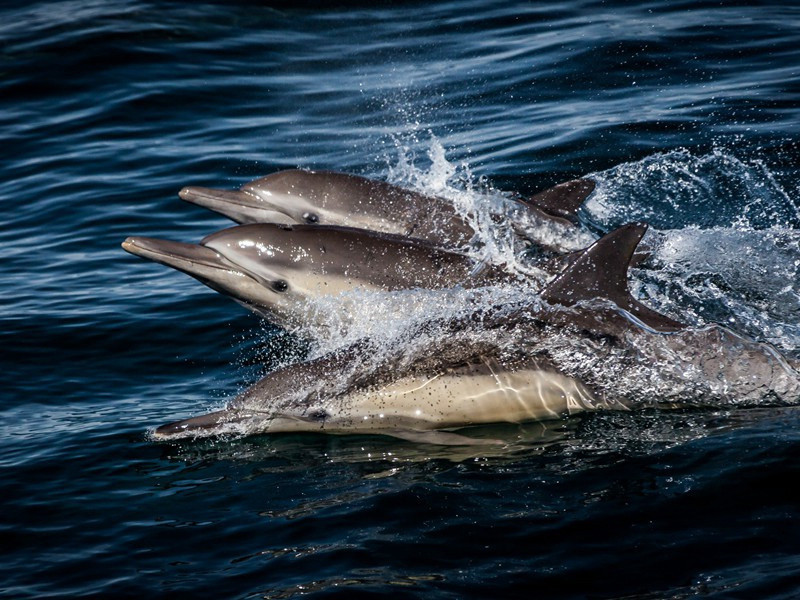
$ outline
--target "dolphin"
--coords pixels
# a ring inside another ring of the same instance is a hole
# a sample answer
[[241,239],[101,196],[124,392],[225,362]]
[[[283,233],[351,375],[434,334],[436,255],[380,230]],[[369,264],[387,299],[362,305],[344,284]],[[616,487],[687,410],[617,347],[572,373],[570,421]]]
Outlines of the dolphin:
[[[472,220],[460,213],[451,201],[440,197],[425,195],[384,182],[349,174],[330,171],[298,170],[281,171],[247,183],[238,191],[220,190],[194,186],[185,187],[178,193],[182,199],[220,213],[239,223],[260,223],[267,222],[342,225],[423,239],[438,245],[459,247],[469,242],[477,232]],[[510,215],[520,235],[531,242],[556,251],[576,250],[574,245],[565,247],[564,233],[576,233],[575,216],[579,208],[596,186],[591,179],[579,179],[563,183],[533,196],[528,201],[510,200]],[[544,235],[536,237],[536,230],[546,229]]]
[[496,443],[492,440],[474,440],[451,430],[484,423],[556,419],[580,412],[603,410],[627,410],[646,405],[668,406],[731,403],[800,402],[800,377],[796,368],[769,346],[746,340],[718,326],[693,329],[636,301],[627,288],[627,268],[647,226],[634,222],[603,237],[567,267],[537,298],[524,308],[492,307],[451,323],[426,324],[408,332],[405,342],[384,347],[367,339],[315,359],[279,368],[232,400],[226,409],[157,427],[153,434],[157,440],[209,435],[299,432],[384,434],[410,440],[446,444]]
[[267,224],[235,226],[210,235],[197,245],[143,237],[128,237],[121,246],[132,254],[167,265],[190,275],[213,289],[229,296],[280,326],[292,327],[309,320],[309,301],[357,289],[390,291],[418,288],[437,289],[461,286],[469,288],[515,280],[513,276],[491,264],[478,264],[465,254],[440,248],[419,240],[345,227]]

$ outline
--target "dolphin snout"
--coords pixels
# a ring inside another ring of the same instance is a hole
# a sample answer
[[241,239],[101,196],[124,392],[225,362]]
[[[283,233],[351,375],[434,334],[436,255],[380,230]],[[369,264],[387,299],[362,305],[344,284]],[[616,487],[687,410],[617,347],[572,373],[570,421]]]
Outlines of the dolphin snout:
[[179,197],[188,202],[208,209],[226,216],[236,222],[244,224],[265,222],[278,223],[296,223],[291,217],[280,211],[256,195],[240,190],[221,190],[196,186],[187,186],[180,190]]
[[228,267],[215,251],[200,245],[146,237],[130,236],[122,244],[122,248],[128,252],[137,256],[158,262],[177,268],[182,266],[195,264],[219,269]]
[[264,204],[256,197],[239,190],[221,190],[196,186],[188,186],[181,189],[178,195],[182,199],[188,202],[204,206],[208,206],[219,202],[239,204],[246,206],[260,207]]
[[215,429],[219,428],[227,424],[235,423],[242,420],[227,410],[222,410],[196,417],[163,425],[157,428],[153,433],[154,437],[165,439],[170,438],[185,437],[213,433]]

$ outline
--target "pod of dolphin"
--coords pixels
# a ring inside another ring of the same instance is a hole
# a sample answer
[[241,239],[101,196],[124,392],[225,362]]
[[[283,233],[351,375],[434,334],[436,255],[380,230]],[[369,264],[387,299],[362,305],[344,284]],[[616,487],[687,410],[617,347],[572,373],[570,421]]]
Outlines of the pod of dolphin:
[[[508,200],[504,213],[516,237],[538,250],[540,268],[552,278],[526,306],[480,306],[467,316],[416,325],[406,334],[417,342],[414,351],[377,352],[367,338],[316,358],[279,368],[233,399],[224,410],[160,426],[153,435],[158,439],[213,435],[292,432],[373,433],[438,444],[497,443],[453,432],[470,425],[560,418],[580,411],[627,410],[643,405],[794,403],[800,401],[798,367],[769,346],[744,339],[719,326],[691,328],[638,302],[628,291],[628,267],[646,258],[647,249],[636,251],[648,225],[634,222],[611,232],[578,252],[574,241],[587,238],[575,215],[594,188],[592,180],[580,179],[558,185],[526,200]],[[131,236],[121,246],[130,253],[182,271],[285,328],[312,319],[308,302],[354,290],[467,289],[498,284],[515,285],[521,276],[497,265],[478,263],[466,249],[478,238],[475,221],[444,197],[428,196],[380,181],[337,172],[288,170],[252,181],[236,191],[185,187],[180,198],[231,218],[240,225],[214,233],[195,244]],[[642,374],[658,362],[667,364],[655,382]]]

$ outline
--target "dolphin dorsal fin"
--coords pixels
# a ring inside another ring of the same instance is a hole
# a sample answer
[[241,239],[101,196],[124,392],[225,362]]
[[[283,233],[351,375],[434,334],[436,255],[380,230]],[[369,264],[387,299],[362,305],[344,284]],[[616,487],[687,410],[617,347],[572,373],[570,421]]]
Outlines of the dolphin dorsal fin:
[[584,300],[595,298],[607,298],[619,304],[619,300],[630,296],[628,289],[627,276],[628,267],[634,251],[647,229],[647,225],[643,223],[631,223],[615,230],[600,239],[574,259],[570,265],[551,283],[544,290],[542,296],[546,301],[569,305]]
[[532,196],[526,202],[551,215],[573,220],[578,210],[589,195],[595,188],[595,182],[589,179],[578,179],[562,183]]
[[644,223],[629,223],[609,233],[597,241],[569,264],[560,275],[543,290],[542,299],[548,302],[570,306],[582,301],[597,298],[605,298],[631,313],[648,326],[659,331],[674,331],[685,328],[682,324],[643,305],[630,295],[627,279],[627,272],[636,248],[649,227]]

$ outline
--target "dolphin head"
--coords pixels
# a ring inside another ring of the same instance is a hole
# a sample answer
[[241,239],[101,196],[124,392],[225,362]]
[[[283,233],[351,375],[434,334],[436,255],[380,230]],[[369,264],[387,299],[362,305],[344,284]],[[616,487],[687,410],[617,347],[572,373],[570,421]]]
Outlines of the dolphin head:
[[260,224],[235,227],[218,232],[206,237],[198,245],[141,237],[129,237],[122,245],[125,250],[135,255],[161,263],[186,273],[215,290],[229,296],[277,324],[285,327],[295,325],[305,316],[307,302],[324,295],[333,295],[354,287],[370,287],[368,283],[347,279],[342,270],[347,268],[347,263],[331,262],[326,255],[327,248],[302,229],[289,233],[291,225]]
[[[269,224],[254,224],[234,227],[209,235],[196,245],[148,238],[130,237],[123,244],[123,248],[133,254],[181,270],[212,288],[231,297],[280,325],[294,325],[314,317],[307,303],[323,296],[335,296],[350,290],[389,290],[422,287],[449,287],[469,278],[473,267],[471,259],[463,255],[442,250],[421,242],[349,228]],[[488,281],[495,273],[487,272],[483,277]]]
[[280,280],[276,278],[272,285],[266,284],[263,277],[229,260],[214,250],[205,246],[144,237],[129,237],[122,244],[123,249],[134,255],[166,265],[186,273],[213,289],[231,297],[252,310],[281,324],[291,313],[292,300],[284,297],[286,290]]
[[240,268],[286,301],[294,303],[325,295],[334,295],[356,287],[369,289],[383,287],[357,275],[358,267],[352,264],[365,257],[358,255],[359,247],[351,243],[359,233],[343,228],[323,228],[261,223],[230,228],[210,235],[201,241],[200,245],[216,252],[226,260]]
[[[190,186],[182,189],[179,194],[182,199],[205,207],[225,215],[239,223],[293,223],[315,225],[345,225],[392,233],[404,232],[397,222],[397,214],[403,215],[403,206],[392,206],[399,203],[407,204],[394,186],[360,177],[347,174],[327,171],[285,170],[257,179],[246,184],[238,191],[228,191]],[[398,212],[391,215],[392,207]]]

